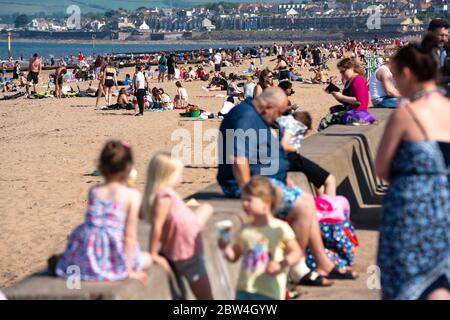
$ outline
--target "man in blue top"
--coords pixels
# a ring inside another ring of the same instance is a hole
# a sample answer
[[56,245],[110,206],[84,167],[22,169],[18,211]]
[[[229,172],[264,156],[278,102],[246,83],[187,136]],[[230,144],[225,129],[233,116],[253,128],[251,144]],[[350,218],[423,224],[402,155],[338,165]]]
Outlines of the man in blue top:
[[233,108],[225,117],[220,127],[219,144],[219,167],[217,180],[226,196],[235,198],[240,197],[242,187],[247,183],[252,175],[263,175],[268,177],[272,184],[280,188],[283,193],[282,209],[278,213],[279,217],[284,218],[289,217],[292,221],[292,227],[296,234],[300,246],[304,249],[308,246],[313,254],[317,265],[316,272],[303,272],[305,265],[301,263],[295,267],[292,273],[294,280],[306,285],[327,286],[331,284],[328,278],[353,279],[357,275],[350,272],[343,274],[339,271],[326,255],[316,214],[314,197],[294,185],[288,176],[289,162],[283,149],[280,140],[282,133],[277,130],[275,120],[288,109],[288,99],[285,93],[279,88],[267,88],[262,94],[253,100],[247,99],[239,105]]

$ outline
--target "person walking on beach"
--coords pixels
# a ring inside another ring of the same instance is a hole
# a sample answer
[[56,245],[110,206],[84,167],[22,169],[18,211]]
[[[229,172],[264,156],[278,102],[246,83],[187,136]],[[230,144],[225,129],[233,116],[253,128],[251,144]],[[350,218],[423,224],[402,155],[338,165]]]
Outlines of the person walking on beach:
[[261,45],[258,50],[258,56],[260,64],[261,65],[263,65],[264,51],[264,49]]
[[222,60],[222,56],[218,50],[213,57],[214,64],[214,68],[216,75],[216,76],[221,72]]
[[165,78],[168,66],[168,61],[163,52],[158,62],[158,67],[159,71],[158,76],[158,82],[164,82],[164,78]]
[[399,92],[410,102],[396,108],[387,125],[379,147],[375,165],[377,175],[385,181],[391,182],[383,203],[383,213],[381,222],[377,264],[380,268],[382,293],[382,299],[450,299],[450,232],[450,102],[437,87],[437,79],[439,78],[438,63],[433,54],[438,44],[438,39],[430,34],[425,36],[421,44],[410,44],[400,50],[393,59],[393,73]]
[[103,84],[103,85],[105,92],[105,96],[107,103],[108,106],[112,105],[111,104],[112,91],[112,87],[115,86],[118,91],[117,79],[116,74],[116,69],[113,62],[112,61],[108,63],[108,64],[104,71]]
[[173,81],[175,78],[175,73],[176,65],[175,56],[174,54],[170,54],[167,60],[167,65],[169,81]]
[[105,69],[103,68],[101,68],[98,77],[99,82],[98,84],[98,88],[96,94],[96,108],[98,108],[100,99],[104,96],[105,96],[104,86],[103,83],[103,79],[105,76]]
[[143,116],[144,114],[145,97],[146,93],[146,79],[143,72],[143,66],[139,64],[136,68],[137,73],[135,74],[134,85],[134,90],[136,98],[138,104],[139,112],[135,112],[135,116]]
[[37,91],[36,86],[39,82],[39,76],[42,70],[42,61],[40,57],[37,53],[35,53],[29,63],[27,80],[27,84],[26,88],[27,94],[30,94],[29,89],[30,83],[33,83],[33,92],[36,93]]

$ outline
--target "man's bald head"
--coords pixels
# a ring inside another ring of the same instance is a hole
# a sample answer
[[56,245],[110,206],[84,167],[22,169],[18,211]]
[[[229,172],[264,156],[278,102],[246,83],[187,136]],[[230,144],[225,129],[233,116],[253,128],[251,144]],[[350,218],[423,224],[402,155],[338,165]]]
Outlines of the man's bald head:
[[287,111],[288,105],[288,98],[284,91],[277,87],[269,87],[263,91],[263,93],[254,99],[253,103],[258,112],[262,115],[268,124],[272,124],[280,115]]

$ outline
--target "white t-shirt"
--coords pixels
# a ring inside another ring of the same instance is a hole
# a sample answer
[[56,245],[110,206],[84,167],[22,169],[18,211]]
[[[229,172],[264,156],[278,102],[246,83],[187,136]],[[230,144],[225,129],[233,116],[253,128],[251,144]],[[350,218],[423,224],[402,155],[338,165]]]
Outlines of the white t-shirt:
[[138,90],[141,89],[145,89],[145,77],[143,73],[142,72],[138,72],[136,75],[135,82],[136,80],[136,85]]
[[378,80],[377,76],[380,70],[385,70],[385,72],[387,72],[389,80],[393,83],[394,83],[394,81],[392,73],[389,68],[385,65],[384,65],[375,70],[377,71],[375,71],[370,77],[368,87],[369,85],[369,90],[372,101],[373,100],[387,96],[382,81]]
[[214,56],[214,63],[217,64],[221,64],[222,60],[222,57],[220,53],[216,53]]
[[284,131],[290,134],[291,138],[290,144],[298,151],[301,147],[301,143],[308,128],[302,123],[298,121],[291,115],[281,116],[276,120],[280,127],[284,129]]
[[228,101],[225,101],[222,106],[221,110],[220,111],[221,114],[225,115],[229,113],[233,107],[235,107],[236,106],[232,103]]

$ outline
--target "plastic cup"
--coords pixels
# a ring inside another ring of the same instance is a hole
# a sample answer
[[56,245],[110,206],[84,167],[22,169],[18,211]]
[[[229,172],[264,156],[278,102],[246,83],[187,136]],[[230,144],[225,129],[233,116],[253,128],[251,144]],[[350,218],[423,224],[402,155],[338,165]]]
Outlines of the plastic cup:
[[134,187],[136,185],[137,177],[137,171],[134,167],[131,171],[127,180],[127,183],[129,187]]
[[232,225],[233,225],[231,220],[224,220],[217,222],[215,225],[219,232],[219,236],[224,242],[229,243],[231,239],[231,233]]

